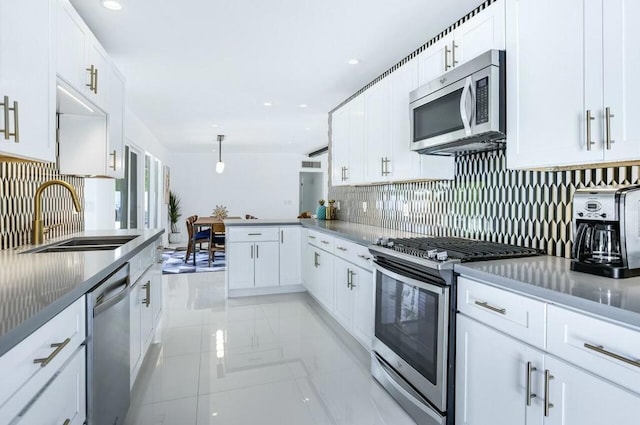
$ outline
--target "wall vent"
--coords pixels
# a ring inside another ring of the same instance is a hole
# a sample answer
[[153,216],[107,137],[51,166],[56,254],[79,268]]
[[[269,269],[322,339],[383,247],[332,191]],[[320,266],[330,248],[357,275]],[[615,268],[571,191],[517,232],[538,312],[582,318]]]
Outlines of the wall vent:
[[321,167],[321,162],[317,161],[302,161],[302,168],[311,168],[320,169]]

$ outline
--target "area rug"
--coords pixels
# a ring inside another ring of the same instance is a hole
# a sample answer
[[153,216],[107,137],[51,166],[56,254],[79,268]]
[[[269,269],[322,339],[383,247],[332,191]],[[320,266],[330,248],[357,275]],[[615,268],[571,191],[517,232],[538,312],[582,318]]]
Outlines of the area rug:
[[196,252],[196,264],[194,268],[193,263],[193,258],[191,255],[187,263],[184,262],[185,250],[178,250],[166,249],[163,253],[163,274],[194,273],[223,271],[226,269],[225,252],[215,252],[210,267],[208,260],[208,254],[206,251]]

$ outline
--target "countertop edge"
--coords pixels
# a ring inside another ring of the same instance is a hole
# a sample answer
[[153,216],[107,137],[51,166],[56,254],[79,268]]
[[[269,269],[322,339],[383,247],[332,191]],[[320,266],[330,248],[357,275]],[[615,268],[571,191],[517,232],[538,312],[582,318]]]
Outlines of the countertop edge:
[[458,264],[454,266],[454,271],[460,275],[481,281],[484,284],[517,293],[534,298],[559,307],[570,309],[583,314],[589,315],[598,319],[607,319],[633,328],[637,331],[640,331],[640,315],[634,312],[610,306],[585,299],[572,295],[537,286],[526,282],[509,278],[485,271],[478,270],[472,267],[468,267],[463,264]]
[[34,332],[84,295],[98,283],[141,251],[159,238],[166,230],[160,229],[156,233],[142,241],[134,248],[85,281],[84,282],[49,305],[0,337],[0,356],[5,354]]
[[252,219],[248,220],[242,219],[224,219],[223,222],[226,227],[234,227],[257,226],[289,226],[287,225],[297,226],[301,224],[299,219]]
[[373,244],[373,241],[364,240],[352,234],[343,232],[336,230],[319,227],[317,222],[313,219],[301,219],[300,223],[302,227],[316,231],[334,236],[340,237],[347,240],[358,244],[363,246],[367,246]]

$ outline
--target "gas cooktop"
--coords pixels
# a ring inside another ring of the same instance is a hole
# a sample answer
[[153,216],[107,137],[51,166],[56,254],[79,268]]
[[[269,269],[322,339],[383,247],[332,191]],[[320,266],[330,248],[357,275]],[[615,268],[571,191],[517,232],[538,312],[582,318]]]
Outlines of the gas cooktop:
[[[524,257],[539,255],[539,250],[500,243],[449,237],[420,237],[416,238],[377,239],[376,246],[387,250],[391,250],[418,259],[430,260],[440,265],[450,263],[491,260]],[[377,252],[386,252],[382,250]]]

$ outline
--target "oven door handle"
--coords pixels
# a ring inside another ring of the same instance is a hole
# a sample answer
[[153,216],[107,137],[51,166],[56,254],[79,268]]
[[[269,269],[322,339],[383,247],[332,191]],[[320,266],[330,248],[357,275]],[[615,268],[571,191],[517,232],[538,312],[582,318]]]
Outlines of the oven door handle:
[[402,385],[402,378],[374,353],[373,359],[379,366],[382,373],[386,375],[387,381],[397,391],[409,402],[436,421],[435,423],[439,424],[443,424],[443,418],[427,407],[428,405],[420,395],[408,385]]
[[384,268],[378,264],[374,262],[374,268],[379,272],[397,281],[404,283],[408,285],[419,287],[419,288],[432,293],[443,295],[446,293],[446,289],[443,287],[435,284],[431,284],[407,277]]
[[[474,115],[474,105],[473,80],[471,76],[466,78],[460,101],[460,112],[461,118],[463,122],[464,128],[467,135],[471,135],[471,122]],[[467,111],[467,99],[471,99],[471,109],[469,113]]]

